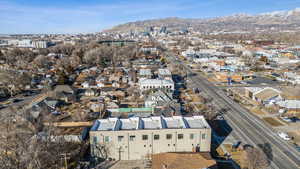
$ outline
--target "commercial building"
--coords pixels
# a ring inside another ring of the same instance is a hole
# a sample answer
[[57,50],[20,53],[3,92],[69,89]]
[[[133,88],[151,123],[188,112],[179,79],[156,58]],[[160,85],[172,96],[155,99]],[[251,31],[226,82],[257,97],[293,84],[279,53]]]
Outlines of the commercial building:
[[126,119],[111,118],[105,119],[100,119],[95,122],[90,132],[90,136],[91,152],[92,156],[105,159],[109,158],[119,160],[129,160],[144,159],[153,154],[168,152],[210,152],[211,136],[211,129],[203,116],[196,116],[188,117],[176,116],[170,117],[154,116],[145,118],[134,117]]

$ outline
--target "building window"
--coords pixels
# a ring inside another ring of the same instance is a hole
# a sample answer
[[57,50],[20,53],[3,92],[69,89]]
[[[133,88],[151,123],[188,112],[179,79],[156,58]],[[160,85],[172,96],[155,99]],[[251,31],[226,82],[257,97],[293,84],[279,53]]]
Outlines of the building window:
[[172,139],[172,134],[166,134],[166,138],[167,140]]
[[194,139],[194,134],[190,134],[190,138],[191,140]]
[[135,137],[136,136],[132,135],[130,137],[130,141],[134,141]]
[[159,135],[154,135],[154,140],[159,140]]
[[118,140],[119,142],[123,141],[124,136],[118,136]]
[[142,140],[148,140],[148,135],[142,135]]
[[206,135],[204,134],[202,134],[202,139],[205,139],[206,137]]
[[97,136],[93,136],[93,143],[96,144],[97,144],[98,141]]
[[183,134],[178,134],[178,139],[183,139]]
[[105,142],[110,142],[110,137],[109,136],[105,136],[104,139]]

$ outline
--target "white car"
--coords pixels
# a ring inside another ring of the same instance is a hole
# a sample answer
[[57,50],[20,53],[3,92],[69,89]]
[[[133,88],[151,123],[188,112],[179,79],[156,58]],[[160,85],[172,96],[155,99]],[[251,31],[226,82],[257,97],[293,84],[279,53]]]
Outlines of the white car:
[[282,139],[287,141],[291,140],[291,138],[287,133],[283,132],[278,132],[278,136],[282,138]]
[[282,120],[286,122],[291,122],[293,121],[289,118],[287,117],[281,117]]

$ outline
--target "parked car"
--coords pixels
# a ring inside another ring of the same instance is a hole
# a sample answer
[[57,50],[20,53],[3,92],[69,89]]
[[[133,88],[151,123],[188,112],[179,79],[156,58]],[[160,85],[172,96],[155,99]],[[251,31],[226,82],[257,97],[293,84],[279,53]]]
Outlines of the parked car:
[[281,117],[282,120],[286,122],[293,122],[290,118],[286,117]]
[[296,117],[281,117],[281,118],[283,121],[292,123],[293,122],[294,123],[300,121],[300,119]]
[[300,151],[300,146],[296,146],[296,149],[299,153]]
[[300,152],[300,146],[296,144],[294,144],[295,147],[298,152]]
[[287,141],[291,140],[291,138],[287,133],[283,132],[278,132],[278,134],[277,132],[278,136],[282,138],[282,139]]
[[13,99],[13,101],[11,102],[16,103],[23,101],[23,99],[15,98],[17,99]]
[[294,122],[300,122],[300,119],[297,117],[293,117],[289,119],[293,120],[291,121]]

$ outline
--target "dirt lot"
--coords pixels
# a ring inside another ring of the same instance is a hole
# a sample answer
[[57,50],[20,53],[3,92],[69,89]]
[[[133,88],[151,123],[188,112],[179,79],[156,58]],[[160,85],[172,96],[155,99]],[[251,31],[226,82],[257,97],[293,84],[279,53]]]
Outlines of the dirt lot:
[[232,150],[232,145],[226,144],[224,146],[229,153],[231,154],[231,158],[240,166],[242,161],[242,156],[243,150],[239,149],[235,151]]
[[289,132],[288,133],[289,136],[294,138],[294,140],[293,140],[296,144],[300,145],[300,129],[299,131]]
[[269,124],[274,127],[281,126],[283,125],[280,121],[275,118],[270,117],[266,117],[262,119]]
[[266,113],[260,109],[256,107],[256,108],[251,109],[250,111],[258,115],[265,115]]

